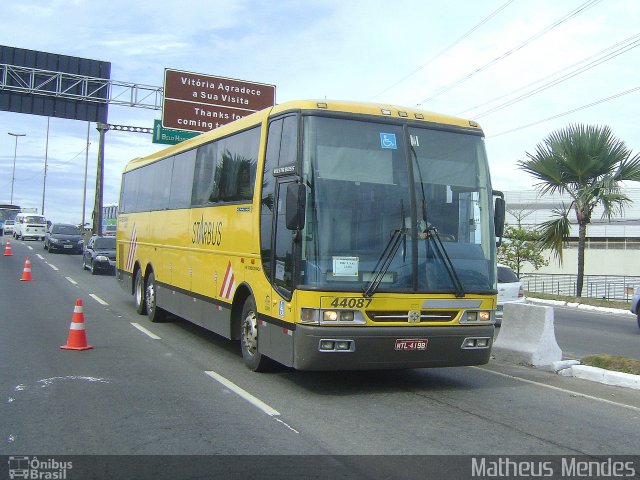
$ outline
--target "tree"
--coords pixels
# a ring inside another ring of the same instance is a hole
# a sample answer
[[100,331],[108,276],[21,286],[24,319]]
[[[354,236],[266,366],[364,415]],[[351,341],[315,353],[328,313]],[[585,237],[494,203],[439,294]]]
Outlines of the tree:
[[631,150],[627,148],[624,142],[614,137],[608,126],[570,125],[566,128],[553,132],[541,143],[537,144],[535,153],[526,153],[528,160],[518,161],[519,166],[539,181],[536,185],[541,195],[548,193],[566,194],[572,199],[568,205],[563,203],[561,208],[553,210],[554,218],[540,225],[540,242],[543,247],[551,249],[562,264],[562,246],[570,237],[570,225],[569,214],[573,209],[578,227],[578,255],[576,295],[581,296],[584,277],[584,256],[587,226],[591,221],[592,213],[596,206],[603,206],[603,218],[609,220],[616,214],[622,215],[624,208],[631,200],[620,191],[620,181],[640,181],[640,155],[632,156]]
[[539,234],[537,230],[533,229],[526,229],[520,226],[515,227],[508,224],[505,228],[504,239],[503,243],[498,248],[498,258],[499,262],[507,265],[513,269],[520,278],[522,268],[525,263],[531,263],[536,270],[543,266],[548,265],[548,260],[542,255],[541,248],[539,244]]

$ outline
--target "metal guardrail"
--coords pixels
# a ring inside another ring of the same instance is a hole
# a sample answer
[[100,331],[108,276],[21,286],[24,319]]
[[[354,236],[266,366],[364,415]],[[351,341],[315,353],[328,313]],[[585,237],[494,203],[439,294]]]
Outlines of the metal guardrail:
[[[582,296],[587,297],[614,300],[630,301],[636,287],[640,286],[640,276],[585,275],[583,286]],[[576,275],[570,274],[532,274],[523,274],[521,278],[525,291],[556,295],[576,296]]]

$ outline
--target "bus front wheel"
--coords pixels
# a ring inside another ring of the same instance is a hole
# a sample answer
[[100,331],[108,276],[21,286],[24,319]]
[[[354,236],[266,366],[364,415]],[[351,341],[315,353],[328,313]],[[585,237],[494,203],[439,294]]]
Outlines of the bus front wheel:
[[269,359],[258,351],[258,325],[255,301],[253,297],[249,297],[244,303],[241,316],[241,339],[240,339],[242,354],[245,364],[250,370],[258,372],[266,370],[269,363]]

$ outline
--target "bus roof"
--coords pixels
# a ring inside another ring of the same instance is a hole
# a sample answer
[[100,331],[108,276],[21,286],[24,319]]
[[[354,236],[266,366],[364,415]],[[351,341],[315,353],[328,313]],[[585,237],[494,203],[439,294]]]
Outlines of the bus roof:
[[292,111],[309,111],[314,110],[377,116],[382,119],[387,118],[403,119],[428,124],[436,124],[447,125],[472,130],[482,134],[480,126],[475,122],[470,120],[397,105],[362,102],[326,100],[296,100],[282,103],[262,110],[177,144],[161,150],[145,157],[139,157],[132,160],[125,166],[124,171],[126,172],[168,156],[182,152],[237,131],[255,126],[261,123],[268,117]]

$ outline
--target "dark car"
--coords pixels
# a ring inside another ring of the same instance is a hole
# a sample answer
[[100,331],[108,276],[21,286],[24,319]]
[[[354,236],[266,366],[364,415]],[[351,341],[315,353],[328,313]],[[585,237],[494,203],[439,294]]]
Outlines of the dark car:
[[640,329],[640,287],[637,287],[631,301],[631,307],[630,309],[632,313],[636,314],[637,318],[638,326]]
[[66,251],[78,254],[83,253],[84,241],[82,233],[77,226],[70,224],[53,223],[47,231],[45,235],[44,245],[44,249],[52,253],[56,251]]
[[99,236],[93,235],[88,241],[85,247],[83,258],[83,269],[89,269],[94,275],[101,271],[106,271],[110,273],[115,273],[116,251],[116,238],[112,236]]

